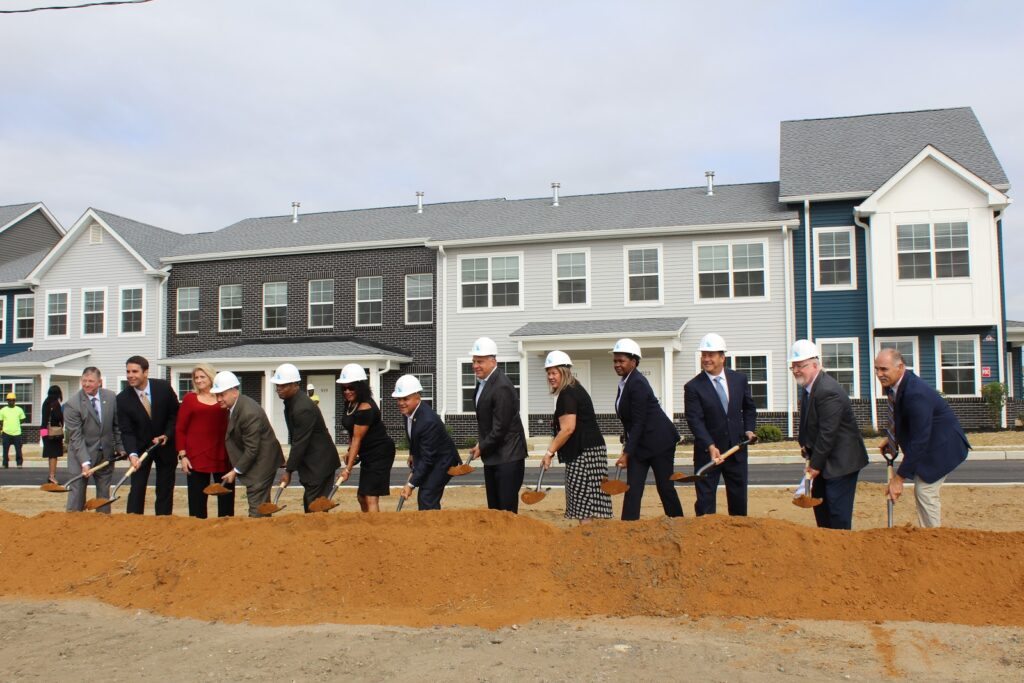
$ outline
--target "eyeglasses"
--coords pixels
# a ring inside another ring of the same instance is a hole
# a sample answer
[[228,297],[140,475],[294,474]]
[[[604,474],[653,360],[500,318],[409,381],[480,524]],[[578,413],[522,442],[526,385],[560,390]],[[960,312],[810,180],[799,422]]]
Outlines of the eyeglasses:
[[340,389],[344,392],[351,391],[355,391],[356,387],[353,385],[342,385]]
[[791,366],[791,371],[795,372],[799,370],[802,370],[807,367],[812,365],[814,363],[811,361],[805,361],[800,363],[793,363]]

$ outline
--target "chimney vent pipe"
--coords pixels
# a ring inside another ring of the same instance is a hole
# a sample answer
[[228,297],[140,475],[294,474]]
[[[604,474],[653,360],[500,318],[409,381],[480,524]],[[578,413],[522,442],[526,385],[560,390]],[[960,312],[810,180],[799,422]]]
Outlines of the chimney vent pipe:
[[705,176],[707,181],[707,190],[706,192],[707,196],[714,196],[714,180],[715,172],[710,170],[705,172]]
[[299,217],[298,210],[299,212],[300,202],[294,201],[292,203],[292,223],[298,223]]
[[559,196],[560,182],[551,182],[551,187],[553,192],[553,196],[552,207],[559,207]]

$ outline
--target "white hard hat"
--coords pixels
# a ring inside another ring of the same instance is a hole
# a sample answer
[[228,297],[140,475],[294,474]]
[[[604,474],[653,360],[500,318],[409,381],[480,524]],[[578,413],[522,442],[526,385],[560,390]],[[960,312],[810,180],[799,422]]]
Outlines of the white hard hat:
[[793,345],[789,357],[789,363],[797,362],[813,358],[819,357],[819,351],[816,345],[808,339],[799,339]]
[[615,354],[616,353],[629,354],[642,359],[642,355],[640,347],[635,341],[629,338],[624,338],[617,341],[612,350],[611,353]]
[[312,383],[308,383],[306,389],[308,391],[314,391],[315,389],[314,385]]
[[497,356],[497,345],[493,340],[487,337],[480,337],[474,343],[470,355],[475,356]]
[[546,358],[544,367],[545,369],[558,366],[572,366],[572,361],[568,354],[559,350],[554,350],[549,353]]
[[362,366],[356,363],[351,363],[344,366],[336,383],[341,384],[348,384],[359,381],[365,381],[368,379],[365,371]]
[[418,378],[411,374],[407,374],[402,376],[397,380],[392,397],[397,398],[403,398],[423,391],[423,388]]
[[234,373],[229,371],[221,371],[216,374],[211,389],[211,393],[216,394],[223,393],[229,389],[239,387],[241,383]]
[[270,381],[275,384],[281,385],[284,384],[297,383],[301,381],[300,373],[296,366],[290,363],[283,363],[276,370]]
[[699,351],[718,352],[724,352],[727,350],[724,338],[717,334],[713,333],[708,333],[699,341]]

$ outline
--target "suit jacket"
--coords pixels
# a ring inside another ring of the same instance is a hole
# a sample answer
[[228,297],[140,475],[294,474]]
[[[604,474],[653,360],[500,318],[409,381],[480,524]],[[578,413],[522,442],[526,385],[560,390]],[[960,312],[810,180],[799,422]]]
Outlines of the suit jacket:
[[[704,465],[710,458],[708,449],[713,443],[722,453],[746,438],[746,431],[755,432],[757,415],[756,407],[747,378],[744,374],[725,368],[725,379],[728,389],[728,411],[723,409],[721,401],[712,381],[705,372],[701,372],[684,386],[684,409],[686,422],[694,436],[694,461]],[[739,462],[746,462],[748,450],[745,446],[732,457]]]
[[[409,434],[410,454],[413,459],[413,468],[411,484],[419,488],[436,466],[446,468],[461,464],[461,460],[454,443],[443,422],[429,404],[421,401],[412,418],[412,428]],[[408,422],[403,415],[403,421]]]
[[273,479],[277,469],[285,465],[283,451],[267,416],[259,404],[250,397],[240,394],[230,415],[225,438],[225,444],[232,466],[240,472],[238,479],[244,486],[257,485]]
[[821,472],[826,479],[841,477],[860,470],[868,464],[868,458],[864,442],[854,415],[851,402],[846,392],[836,380],[821,369],[813,383],[810,395],[804,398],[806,405],[802,408],[799,441],[800,445],[806,448],[810,458],[810,467]]
[[64,421],[68,442],[68,459],[74,458],[78,463],[89,462],[94,467],[104,460],[112,459],[113,454],[124,451],[116,406],[116,396],[112,390],[100,388],[98,392],[101,409],[101,417],[97,417],[85,392],[80,390],[70,397],[65,407]]
[[897,471],[900,476],[911,480],[915,475],[927,483],[932,483],[947,475],[966,459],[970,445],[958,419],[944,399],[928,384],[910,371],[905,371],[896,393],[894,409],[895,435],[900,448],[903,452],[903,460]]
[[525,432],[520,418],[518,397],[514,386],[505,373],[496,368],[485,383],[475,407],[478,429],[481,458],[485,465],[499,465],[525,459],[527,455]]
[[284,402],[284,415],[289,434],[291,446],[286,468],[288,472],[298,471],[303,483],[314,484],[332,476],[340,466],[339,454],[318,407],[306,393],[300,391]]
[[154,449],[151,457],[155,462],[162,456],[172,459],[175,453],[175,431],[179,402],[177,396],[167,381],[159,379],[149,378],[152,415],[147,414],[135,389],[130,386],[117,395],[117,412],[125,450],[129,453],[140,454],[150,446],[154,438],[161,435],[167,436],[167,444]]
[[625,433],[623,450],[631,457],[642,461],[674,449],[680,437],[677,429],[662,409],[646,377],[635,369],[627,378],[624,386],[617,397],[616,413],[622,422]]

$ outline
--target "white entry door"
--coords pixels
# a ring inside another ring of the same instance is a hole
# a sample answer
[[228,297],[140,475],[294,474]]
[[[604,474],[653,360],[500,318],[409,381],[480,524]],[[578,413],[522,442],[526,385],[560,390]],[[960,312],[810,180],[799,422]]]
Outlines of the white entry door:
[[644,358],[637,370],[646,377],[651,386],[656,396],[664,409],[663,378],[663,359],[650,359]]
[[327,427],[333,438],[335,435],[335,425],[336,377],[333,375],[310,375],[307,379],[307,384],[313,384],[315,393],[320,398],[319,407],[324,418]]

